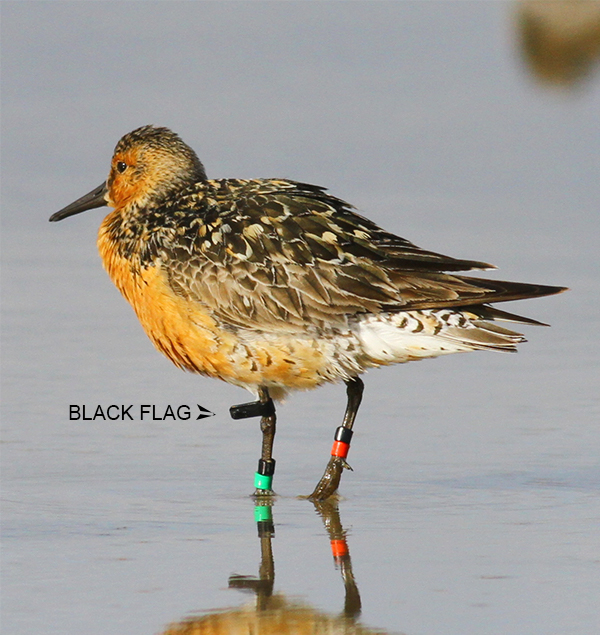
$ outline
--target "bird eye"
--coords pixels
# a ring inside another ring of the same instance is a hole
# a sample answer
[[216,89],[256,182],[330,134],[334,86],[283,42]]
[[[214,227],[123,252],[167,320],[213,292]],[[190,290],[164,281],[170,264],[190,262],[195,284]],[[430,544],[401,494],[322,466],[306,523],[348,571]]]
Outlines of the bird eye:
[[122,161],[118,161],[116,165],[116,168],[119,173],[123,173],[127,168],[128,167],[126,163]]

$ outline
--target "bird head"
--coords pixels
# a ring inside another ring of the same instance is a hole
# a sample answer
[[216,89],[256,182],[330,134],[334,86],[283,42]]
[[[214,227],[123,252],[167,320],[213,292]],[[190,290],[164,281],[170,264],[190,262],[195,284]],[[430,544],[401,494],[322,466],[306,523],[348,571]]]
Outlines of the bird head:
[[148,125],[137,129],[127,134],[118,142],[112,158],[110,171],[106,182],[50,217],[50,221],[58,221],[87,210],[108,205],[115,208],[133,207],[140,209],[156,206],[166,199],[170,194],[196,182],[206,180],[206,174],[202,164],[193,150],[181,140],[179,136],[167,128]]

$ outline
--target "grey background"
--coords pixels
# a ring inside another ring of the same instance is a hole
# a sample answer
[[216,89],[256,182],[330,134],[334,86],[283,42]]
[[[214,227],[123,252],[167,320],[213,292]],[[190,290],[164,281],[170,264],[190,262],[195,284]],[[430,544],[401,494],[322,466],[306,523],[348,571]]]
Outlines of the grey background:
[[[551,329],[527,328],[528,342],[517,356],[478,353],[369,372],[350,459],[355,471],[344,476],[340,508],[363,601],[363,624],[405,633],[592,633],[598,628],[600,449],[598,380],[600,83],[597,70],[572,88],[547,86],[532,77],[519,49],[517,4],[498,2],[2,2],[2,23],[3,627],[5,633],[156,633],[189,614],[245,603],[251,598],[226,588],[230,573],[255,573],[259,556],[250,490],[260,443],[257,422],[231,422],[227,408],[249,396],[237,388],[182,373],[154,351],[132,313],[103,271],[94,244],[103,209],[50,226],[47,217],[106,178],[112,148],[124,133],[147,122],[172,127],[199,153],[210,177],[288,177],[325,186],[381,225],[429,249],[499,265],[489,276],[572,287],[569,294],[505,307],[553,324]],[[341,612],[344,590],[329,553],[327,536],[311,505],[294,497],[309,491],[323,469],[344,404],[344,388],[334,386],[295,396],[279,409],[275,519],[276,590],[332,615]],[[203,404],[217,415],[199,422],[70,422],[68,404]]]

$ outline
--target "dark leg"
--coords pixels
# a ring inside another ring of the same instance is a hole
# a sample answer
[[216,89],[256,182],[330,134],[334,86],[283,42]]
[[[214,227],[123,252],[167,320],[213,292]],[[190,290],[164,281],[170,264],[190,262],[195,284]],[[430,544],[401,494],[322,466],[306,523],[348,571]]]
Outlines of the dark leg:
[[316,510],[322,519],[330,539],[332,552],[336,566],[340,568],[345,589],[345,597],[344,616],[351,619],[356,619],[361,611],[361,600],[358,588],[353,574],[351,560],[346,539],[346,534],[341,523],[337,501],[332,499],[325,501],[313,501]]
[[274,493],[271,487],[275,466],[275,461],[272,457],[272,452],[276,427],[276,418],[274,405],[267,388],[259,387],[259,401],[233,406],[229,410],[232,418],[237,419],[261,416],[262,446],[261,458],[258,464],[258,469],[255,475],[255,496],[268,496]]
[[275,468],[275,461],[272,457],[272,453],[276,427],[276,420],[275,409],[272,401],[266,388],[259,388],[259,401],[266,406],[268,414],[263,414],[260,425],[263,436],[262,441],[262,451],[255,477],[255,496],[264,496],[273,495],[272,484],[272,480]]
[[342,425],[336,431],[334,445],[330,459],[322,477],[312,493],[308,498],[314,500],[324,500],[333,495],[338,489],[343,469],[351,469],[345,459],[352,434],[352,429],[362,398],[364,384],[360,378],[356,377],[346,381],[348,401]]

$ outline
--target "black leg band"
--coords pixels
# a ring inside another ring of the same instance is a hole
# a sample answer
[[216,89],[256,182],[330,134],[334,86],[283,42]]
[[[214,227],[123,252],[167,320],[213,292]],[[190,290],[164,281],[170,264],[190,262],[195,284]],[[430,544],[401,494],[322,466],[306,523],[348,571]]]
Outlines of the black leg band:
[[272,416],[275,412],[275,407],[272,399],[268,399],[266,402],[258,401],[241,404],[230,407],[230,415],[234,420],[255,417],[267,417]]
[[275,469],[275,463],[276,463],[274,459],[259,459],[257,472],[264,476],[273,476]]
[[258,535],[260,538],[265,537],[270,537],[274,535],[274,524],[272,520],[263,520],[257,522]]
[[343,426],[339,426],[336,430],[334,437],[334,441],[339,441],[348,444],[350,444],[353,434],[353,430]]

